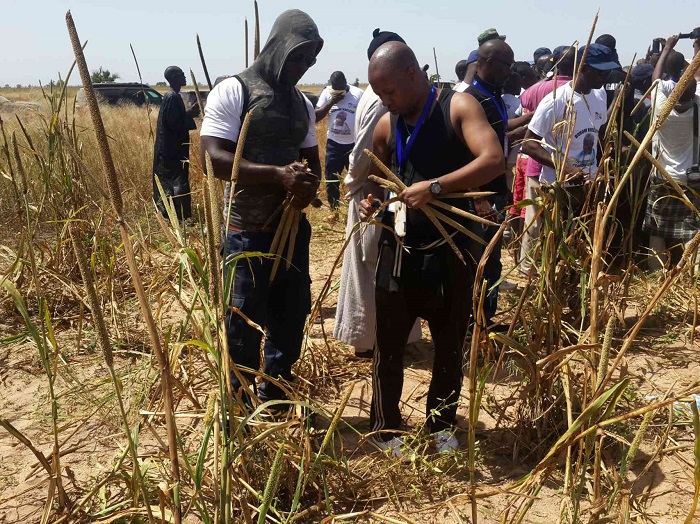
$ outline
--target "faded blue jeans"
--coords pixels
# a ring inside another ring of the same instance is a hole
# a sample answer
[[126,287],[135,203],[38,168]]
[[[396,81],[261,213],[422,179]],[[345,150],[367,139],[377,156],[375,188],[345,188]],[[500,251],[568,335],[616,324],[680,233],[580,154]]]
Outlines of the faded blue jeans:
[[[311,307],[309,264],[309,243],[312,229],[303,214],[299,225],[291,267],[287,271],[285,261],[281,261],[274,281],[270,284],[269,279],[274,260],[270,258],[240,258],[235,266],[233,286],[230,303],[249,319],[263,328],[266,334],[263,351],[264,357],[263,373],[275,379],[292,380],[291,368],[300,356],[305,321]],[[236,365],[256,371],[260,369],[260,349],[262,333],[250,325],[239,313],[229,310],[225,318],[230,357]],[[269,253],[274,233],[241,231],[227,231],[227,258],[246,252]],[[285,398],[284,392],[269,381],[263,380],[258,390],[258,395],[261,401]],[[255,375],[241,369],[242,374],[255,388]],[[240,381],[232,375],[233,390],[237,391],[241,386]],[[226,274],[232,268],[229,261]]]

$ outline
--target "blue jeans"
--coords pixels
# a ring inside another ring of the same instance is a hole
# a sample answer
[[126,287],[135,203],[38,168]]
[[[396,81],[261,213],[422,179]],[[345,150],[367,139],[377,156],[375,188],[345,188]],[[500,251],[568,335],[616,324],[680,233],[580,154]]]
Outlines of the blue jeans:
[[[311,307],[309,264],[309,243],[311,235],[311,227],[303,214],[300,222],[290,269],[286,269],[285,261],[281,259],[274,282],[270,284],[269,279],[274,260],[257,258],[239,259],[235,266],[229,261],[225,269],[234,271],[234,280],[230,303],[249,319],[263,328],[266,334],[264,346],[264,374],[276,379],[293,380],[291,369],[300,356],[305,321]],[[260,367],[260,349],[262,333],[248,324],[241,314],[229,310],[226,315],[226,328],[230,357],[238,367],[258,371]],[[246,252],[269,253],[274,234],[262,232],[227,231],[227,258]],[[263,380],[257,392],[262,401],[285,398],[284,392],[269,381]],[[242,375],[255,387],[255,375],[240,369]],[[232,384],[235,392],[241,387],[240,381],[232,375]]]
[[326,146],[325,161],[325,174],[327,198],[331,209],[337,209],[340,196],[339,177],[342,173],[344,169],[348,169],[349,165],[349,157],[354,147],[354,144],[340,144],[328,138]]

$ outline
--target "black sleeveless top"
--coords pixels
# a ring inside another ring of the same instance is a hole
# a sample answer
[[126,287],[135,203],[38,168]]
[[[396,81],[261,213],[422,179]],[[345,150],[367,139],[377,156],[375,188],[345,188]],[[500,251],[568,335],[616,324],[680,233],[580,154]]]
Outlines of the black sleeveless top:
[[[391,115],[391,134],[389,144],[389,150],[391,158],[391,168],[407,186],[420,181],[428,181],[459,169],[474,159],[473,154],[457,135],[452,126],[450,116],[450,107],[455,91],[442,89],[431,112],[424,122],[411,148],[403,170],[399,171],[396,149],[396,127],[399,116]],[[405,245],[413,247],[423,247],[443,238],[437,229],[422,211],[409,208],[407,212],[407,219]],[[473,212],[473,205],[470,199],[450,199],[445,202],[467,211]],[[468,228],[473,226],[469,220],[444,210],[440,209],[442,213]],[[455,241],[468,238],[463,234],[458,232],[455,236]],[[407,140],[413,128],[402,129]],[[455,232],[454,228],[442,223],[449,234]],[[387,214],[392,223],[387,225],[393,226],[393,215]],[[405,125],[402,120],[398,125]]]

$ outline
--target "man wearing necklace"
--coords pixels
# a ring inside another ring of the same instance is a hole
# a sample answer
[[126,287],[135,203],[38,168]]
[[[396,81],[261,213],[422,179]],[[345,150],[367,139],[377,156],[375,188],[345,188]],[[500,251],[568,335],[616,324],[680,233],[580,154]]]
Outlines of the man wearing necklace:
[[[468,237],[446,226],[467,263],[459,259],[421,209],[435,198],[449,193],[462,192],[484,185],[504,171],[503,149],[477,101],[471,95],[433,88],[422,73],[413,51],[403,43],[391,42],[380,47],[371,58],[369,69],[370,84],[390,113],[381,118],[373,137],[373,152],[408,186],[398,197],[399,201],[385,212],[383,222],[386,227],[381,237],[375,294],[377,310],[377,332],[373,370],[373,395],[370,415],[372,430],[377,432],[376,444],[398,456],[401,452],[402,442],[398,432],[402,421],[399,405],[403,382],[403,351],[413,323],[419,317],[428,321],[435,347],[435,357],[426,408],[427,426],[434,435],[438,452],[451,452],[458,446],[453,430],[462,378],[463,346],[471,311],[475,258],[470,251],[477,246]],[[360,205],[360,216],[366,220],[377,207],[378,201],[370,194]],[[454,206],[467,210],[472,202],[462,198],[448,200]],[[453,219],[470,228],[469,222],[453,214]],[[402,247],[396,241],[400,234]]]
[[[514,60],[514,55],[510,46],[501,39],[489,39],[478,48],[477,71],[473,81],[466,91],[473,96],[481,105],[491,126],[497,135],[505,157],[508,155],[507,133],[510,128],[514,129],[523,124],[515,121],[529,120],[529,116],[518,117],[509,123],[506,105],[501,97],[503,86],[510,75]],[[487,294],[484,304],[484,319],[487,327],[491,327],[497,310],[498,286],[495,285],[501,277],[502,268],[501,257],[502,240],[499,240],[487,261],[484,272],[484,278],[487,283]],[[487,199],[495,212],[500,215],[511,199],[505,171],[480,189],[495,193]],[[498,231],[496,226],[482,228],[482,236],[488,244]]]

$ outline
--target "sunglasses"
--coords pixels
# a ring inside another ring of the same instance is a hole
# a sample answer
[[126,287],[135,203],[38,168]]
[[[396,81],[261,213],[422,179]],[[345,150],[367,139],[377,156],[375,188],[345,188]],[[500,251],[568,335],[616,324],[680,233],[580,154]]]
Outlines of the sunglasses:
[[496,58],[497,57],[491,57],[490,60],[501,63],[502,64],[506,66],[510,69],[514,64],[514,62],[504,60]]
[[302,61],[305,62],[306,66],[310,68],[317,62],[316,58],[297,51],[298,52],[291,52],[288,58],[288,61],[297,63]]

